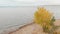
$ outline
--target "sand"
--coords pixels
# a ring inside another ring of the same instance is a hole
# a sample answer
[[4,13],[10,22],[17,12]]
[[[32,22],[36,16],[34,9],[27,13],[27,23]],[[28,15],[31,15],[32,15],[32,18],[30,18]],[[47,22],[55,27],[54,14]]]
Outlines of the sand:
[[[44,33],[42,27],[40,25],[33,23],[20,27],[18,30],[8,33],[11,34],[46,34],[48,33]],[[59,19],[57,20],[53,23],[57,26],[59,26],[60,24],[60,20]],[[60,27],[59,29],[56,31],[60,31]]]

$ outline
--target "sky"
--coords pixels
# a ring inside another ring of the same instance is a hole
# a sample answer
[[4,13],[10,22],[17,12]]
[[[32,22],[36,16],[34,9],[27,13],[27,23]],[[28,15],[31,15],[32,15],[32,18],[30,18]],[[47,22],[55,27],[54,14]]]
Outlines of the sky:
[[60,4],[59,0],[0,0],[0,6],[33,6],[46,5],[56,5]]
[[37,3],[36,1],[31,1],[33,0],[28,1],[28,0],[27,1],[21,0],[0,0],[0,6],[16,6],[25,5],[29,5],[30,4],[31,5]]

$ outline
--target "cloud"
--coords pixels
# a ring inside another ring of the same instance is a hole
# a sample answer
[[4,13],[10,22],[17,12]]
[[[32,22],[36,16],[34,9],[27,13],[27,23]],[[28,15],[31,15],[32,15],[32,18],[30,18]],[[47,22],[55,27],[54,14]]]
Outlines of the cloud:
[[33,6],[46,5],[56,5],[60,4],[60,2],[57,0],[0,0],[0,6]]

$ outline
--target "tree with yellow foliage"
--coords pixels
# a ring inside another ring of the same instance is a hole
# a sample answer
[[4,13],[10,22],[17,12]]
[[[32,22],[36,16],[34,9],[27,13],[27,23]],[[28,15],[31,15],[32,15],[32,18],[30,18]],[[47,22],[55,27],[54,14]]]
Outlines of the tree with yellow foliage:
[[42,7],[43,8],[38,8],[38,9],[34,14],[34,22],[42,26],[44,32],[48,33],[49,34],[57,34],[57,32],[55,32],[56,28],[58,28],[58,27],[54,25],[55,18],[54,18],[53,14],[48,11],[44,8]]

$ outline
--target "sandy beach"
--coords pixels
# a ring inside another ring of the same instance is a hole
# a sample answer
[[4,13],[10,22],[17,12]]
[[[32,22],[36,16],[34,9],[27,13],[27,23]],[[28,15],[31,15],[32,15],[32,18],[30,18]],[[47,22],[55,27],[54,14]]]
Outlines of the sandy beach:
[[[40,25],[33,23],[29,24],[26,25],[21,27],[15,31],[8,33],[11,34],[46,34],[48,33],[44,33],[42,27]],[[59,26],[60,24],[60,19],[57,20],[53,23],[57,26]],[[60,27],[59,29],[56,31],[60,31]]]

